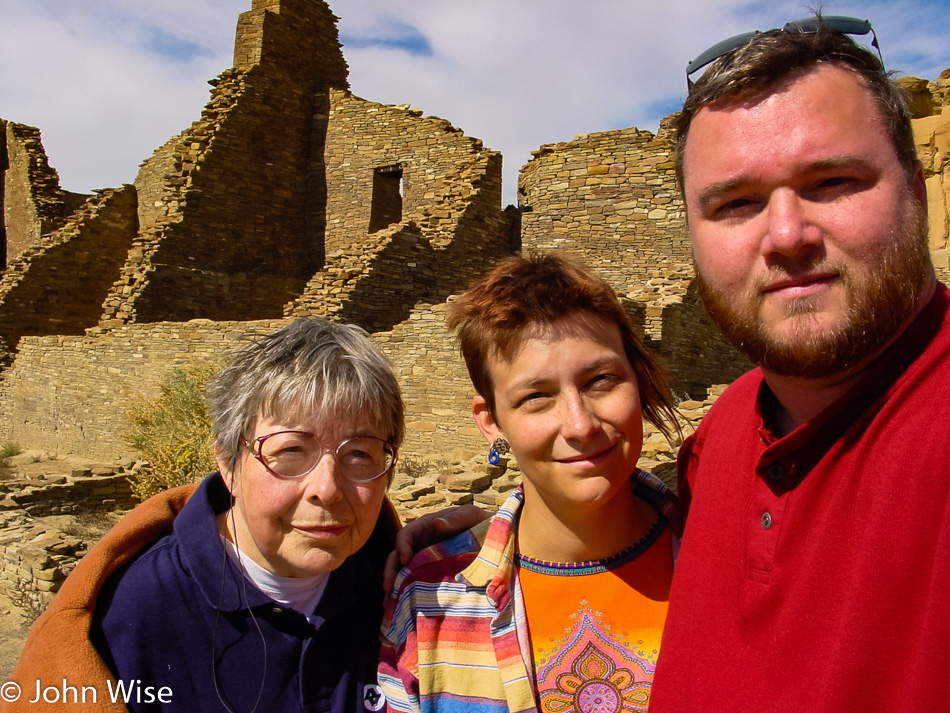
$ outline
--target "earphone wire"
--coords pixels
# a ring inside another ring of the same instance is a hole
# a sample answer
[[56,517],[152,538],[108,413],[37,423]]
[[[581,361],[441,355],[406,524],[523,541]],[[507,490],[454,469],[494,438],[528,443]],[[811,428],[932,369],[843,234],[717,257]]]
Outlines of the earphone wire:
[[[234,515],[234,508],[237,504],[232,493],[232,503],[228,514],[231,519],[231,528],[234,539],[234,546],[237,551],[243,603],[257,631],[261,641],[263,650],[263,661],[261,681],[256,701],[250,713],[255,713],[261,701],[266,681],[267,665],[267,643],[259,622],[248,602],[247,593],[247,583],[248,575],[243,564],[243,556],[239,548],[237,540],[238,536]],[[218,604],[215,609],[215,614],[212,635],[212,676],[216,694],[220,702],[228,713],[236,713],[226,702],[219,683],[218,676],[216,648],[216,635],[223,602],[228,560],[226,545],[222,543],[222,573]],[[235,464],[237,449],[230,459],[230,478],[231,486],[230,490],[233,494]]]

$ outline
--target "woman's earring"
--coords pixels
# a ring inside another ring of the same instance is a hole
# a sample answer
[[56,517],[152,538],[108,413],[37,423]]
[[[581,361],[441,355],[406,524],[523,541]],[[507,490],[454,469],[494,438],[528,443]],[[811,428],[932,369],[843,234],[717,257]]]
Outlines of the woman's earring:
[[506,454],[510,451],[510,446],[506,440],[502,438],[497,438],[491,445],[488,455],[488,462],[492,465],[497,465],[500,461],[502,456]]

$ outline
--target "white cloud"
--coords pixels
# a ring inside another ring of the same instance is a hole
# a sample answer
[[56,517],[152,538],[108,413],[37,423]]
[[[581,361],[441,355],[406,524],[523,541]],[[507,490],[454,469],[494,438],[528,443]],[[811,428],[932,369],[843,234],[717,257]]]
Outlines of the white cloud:
[[[431,53],[353,44],[344,48],[354,94],[382,103],[409,103],[426,113],[441,116],[505,155],[505,203],[514,202],[518,169],[541,144],[569,140],[577,134],[635,125],[655,132],[660,118],[674,109],[685,94],[685,63],[717,40],[749,29],[774,27],[810,12],[802,1],[680,0],[331,0],[343,37],[416,41],[416,50],[431,46]],[[236,16],[251,6],[248,0],[117,0],[4,0],[0,5],[0,26],[7,28],[0,49],[0,117],[40,127],[51,164],[59,170],[64,188],[80,191],[132,181],[140,161],[198,117],[209,93],[206,81],[230,65]],[[950,27],[950,9],[944,3],[925,0],[842,0],[824,3],[824,12],[872,19],[888,66],[932,79],[950,65],[950,46],[940,28]]]

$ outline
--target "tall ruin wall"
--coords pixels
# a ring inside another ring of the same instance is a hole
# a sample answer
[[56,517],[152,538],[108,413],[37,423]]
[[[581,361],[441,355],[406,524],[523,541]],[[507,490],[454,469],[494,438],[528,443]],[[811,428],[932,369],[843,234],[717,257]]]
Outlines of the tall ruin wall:
[[73,453],[110,461],[133,455],[120,436],[129,429],[126,415],[129,409],[141,403],[142,396],[157,396],[159,382],[172,368],[186,366],[193,361],[212,361],[225,355],[228,347],[253,330],[269,330],[277,325],[267,322],[199,322],[126,325],[102,334],[90,336],[61,335],[24,338],[14,366],[0,383],[4,437],[21,444],[43,444],[44,449],[57,455]]
[[[696,293],[683,206],[675,185],[672,136],[665,120],[656,135],[633,128],[583,135],[562,143],[542,146],[523,169],[519,183],[520,209],[501,210],[501,157],[444,120],[404,106],[383,106],[351,95],[333,15],[322,0],[253,0],[252,9],[239,17],[233,67],[212,82],[212,95],[199,120],[144,161],[133,187],[103,192],[75,213],[79,198],[61,191],[34,129],[5,122],[2,146],[4,225],[15,241],[31,235],[0,284],[0,338],[22,341],[21,351],[0,382],[0,431],[5,439],[108,460],[128,452],[122,438],[127,408],[156,392],[158,382],[171,367],[220,356],[244,333],[275,328],[292,316],[314,314],[362,324],[392,360],[407,397],[409,434],[404,452],[411,456],[439,456],[459,450],[480,452],[484,446],[470,415],[471,384],[444,324],[447,299],[513,249],[564,248],[580,257],[615,287],[636,326],[670,371],[676,396],[702,399],[710,385],[731,381],[749,367],[706,318]],[[931,247],[942,279],[950,277],[947,206],[950,169],[946,104],[950,72],[915,90],[917,139],[930,193]]]
[[[220,320],[279,317],[284,304],[297,296],[322,261],[323,226],[312,215],[326,210],[321,178],[314,187],[311,152],[326,131],[326,98],[329,88],[347,88],[347,75],[333,15],[325,3],[308,0],[258,1],[238,19],[234,67],[212,82],[213,94],[199,121],[161,148],[143,165],[135,184],[142,197],[141,230],[129,261],[104,306],[102,327],[124,323],[205,318]],[[273,131],[278,116],[280,131]]]
[[0,130],[5,138],[0,143],[0,203],[3,209],[2,236],[5,242],[2,251],[3,267],[25,250],[37,244],[44,236],[62,226],[68,217],[88,196],[61,190],[57,171],[50,166],[37,128],[0,119]]
[[440,302],[459,290],[509,250],[507,217],[501,211],[501,156],[438,117],[421,118],[421,111],[367,102],[346,92],[332,91],[325,155],[327,195],[326,259],[324,268],[312,278],[301,296],[285,308],[287,315],[316,314],[359,323],[372,331],[387,330],[406,319],[417,302]]
[[66,221],[64,226],[18,254],[7,267],[0,281],[0,337],[9,350],[15,350],[21,336],[43,334],[81,334],[98,323],[102,303],[125,260],[137,228],[135,188],[130,185],[120,189],[105,189],[88,201]]
[[659,269],[690,261],[690,249],[684,209],[678,195],[675,178],[674,143],[668,130],[663,129],[657,134],[632,128],[577,136],[571,141],[542,146],[522,169],[518,187],[522,216],[522,246],[526,249],[562,248],[578,252],[623,295],[639,280],[652,276]]

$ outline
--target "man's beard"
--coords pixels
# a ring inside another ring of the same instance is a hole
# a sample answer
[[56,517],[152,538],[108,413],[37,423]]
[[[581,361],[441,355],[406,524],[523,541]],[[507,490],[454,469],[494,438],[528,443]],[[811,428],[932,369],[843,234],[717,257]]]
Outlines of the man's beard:
[[698,292],[709,315],[726,338],[755,364],[774,374],[794,377],[821,378],[841,373],[876,353],[900,330],[917,307],[930,271],[926,209],[909,198],[910,207],[902,228],[886,243],[875,263],[866,266],[866,272],[839,261],[831,261],[823,257],[796,263],[796,274],[831,270],[837,272],[846,293],[845,315],[837,325],[823,331],[808,325],[808,315],[816,310],[820,299],[805,297],[792,301],[784,308],[784,316],[799,323],[786,337],[775,337],[759,316],[763,300],[761,289],[767,282],[787,276],[788,272],[777,266],[768,279],[757,282],[739,298],[736,304],[710,286],[696,266]]

